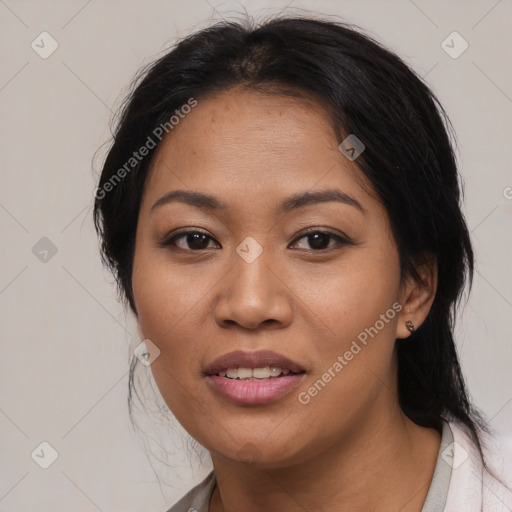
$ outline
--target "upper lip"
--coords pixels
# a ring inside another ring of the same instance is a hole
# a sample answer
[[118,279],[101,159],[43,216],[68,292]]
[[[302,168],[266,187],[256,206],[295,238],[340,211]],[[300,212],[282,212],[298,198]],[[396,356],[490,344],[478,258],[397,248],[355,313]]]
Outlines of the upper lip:
[[277,367],[283,369],[287,369],[293,372],[304,372],[305,370],[301,365],[280,354],[267,350],[263,350],[254,352],[250,352],[238,350],[222,355],[206,366],[205,371],[207,375],[214,375],[221,371],[225,371],[229,369],[238,368],[260,368],[268,366],[273,367]]

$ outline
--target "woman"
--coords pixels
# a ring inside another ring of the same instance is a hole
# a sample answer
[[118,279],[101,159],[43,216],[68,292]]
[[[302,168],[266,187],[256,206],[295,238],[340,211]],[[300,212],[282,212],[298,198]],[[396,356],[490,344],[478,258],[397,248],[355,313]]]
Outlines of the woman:
[[347,511],[458,512],[512,510],[511,494],[482,442],[488,429],[468,398],[453,339],[454,314],[466,280],[471,283],[474,254],[461,208],[458,174],[444,113],[430,89],[396,56],[349,26],[320,20],[278,18],[257,27],[242,23],[221,23],[186,38],[147,70],[126,104],[96,191],[95,218],[105,263],[114,271],[121,292],[136,317],[153,375],[166,404],[187,432],[211,453],[214,471],[169,511]]

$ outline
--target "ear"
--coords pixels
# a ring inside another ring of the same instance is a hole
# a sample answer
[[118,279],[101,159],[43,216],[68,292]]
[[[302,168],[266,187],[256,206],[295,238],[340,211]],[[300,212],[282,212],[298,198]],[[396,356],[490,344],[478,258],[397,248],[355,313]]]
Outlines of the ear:
[[403,284],[401,289],[400,302],[402,309],[399,313],[396,334],[396,338],[403,339],[411,335],[411,333],[405,323],[409,321],[413,323],[415,330],[419,328],[426,318],[434,300],[437,288],[437,261],[435,255],[426,255],[422,259],[415,267],[420,277],[420,281],[416,280],[412,276],[408,276]]

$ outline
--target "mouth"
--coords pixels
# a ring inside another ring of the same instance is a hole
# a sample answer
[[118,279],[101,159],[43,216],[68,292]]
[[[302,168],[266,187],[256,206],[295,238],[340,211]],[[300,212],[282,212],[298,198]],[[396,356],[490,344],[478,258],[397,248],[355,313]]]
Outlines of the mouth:
[[274,366],[264,366],[266,367],[252,368],[246,368],[242,367],[234,368],[230,368],[224,371],[219,371],[216,375],[234,380],[240,380],[255,381],[279,378],[289,374],[294,375],[303,373],[305,372],[294,372],[287,368],[282,368]]
[[205,368],[205,376],[212,390],[225,400],[238,405],[260,405],[276,401],[288,394],[301,383],[306,373],[305,368],[282,355],[269,351],[248,352],[236,351],[220,357]]
[[280,354],[267,350],[255,351],[257,352],[235,351],[231,352],[219,357],[205,367],[205,375],[217,375],[223,371],[226,378],[265,378],[278,377],[282,374],[295,373],[301,373],[305,372],[305,368],[298,363]]

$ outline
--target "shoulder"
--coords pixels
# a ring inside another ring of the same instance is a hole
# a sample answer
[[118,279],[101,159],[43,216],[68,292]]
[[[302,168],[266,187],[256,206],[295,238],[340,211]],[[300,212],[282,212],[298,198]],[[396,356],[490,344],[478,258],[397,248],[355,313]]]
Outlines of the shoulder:
[[510,512],[512,508],[512,442],[509,438],[496,436],[491,438],[485,438],[483,450],[490,473],[484,468],[477,448],[463,425],[454,421],[450,421],[449,426],[453,435],[453,443],[443,451],[442,456],[446,463],[450,464],[452,469],[446,509],[446,512],[455,512],[461,510],[469,512],[484,510],[491,512]]
[[213,469],[203,481],[194,487],[166,512],[208,512],[209,502],[215,486],[215,475]]

